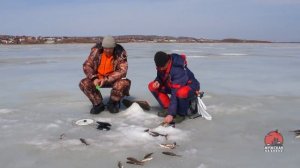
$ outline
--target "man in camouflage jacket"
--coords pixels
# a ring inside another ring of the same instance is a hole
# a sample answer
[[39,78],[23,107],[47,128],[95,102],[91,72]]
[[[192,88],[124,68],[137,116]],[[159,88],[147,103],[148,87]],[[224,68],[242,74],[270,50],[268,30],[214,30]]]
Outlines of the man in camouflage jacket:
[[[100,92],[100,88],[112,88],[109,101],[107,105],[108,110],[112,113],[116,113],[119,112],[119,103],[121,99],[125,96],[129,96],[129,92],[131,81],[125,77],[128,69],[127,56],[126,52],[122,46],[116,43],[112,36],[108,36],[103,39],[102,43],[97,43],[91,50],[90,54],[86,60],[83,65],[83,70],[87,78],[82,79],[79,85],[80,88],[93,104],[93,107],[90,112],[92,114],[97,114],[104,110],[105,106],[103,103],[103,98]],[[101,74],[102,69],[107,72],[108,71],[110,73]],[[111,58],[111,61],[107,63],[107,61],[103,63],[104,60],[107,60]],[[107,66],[111,68],[110,70],[107,70]],[[98,86],[98,89],[95,87]],[[107,57],[107,55],[111,55]]]

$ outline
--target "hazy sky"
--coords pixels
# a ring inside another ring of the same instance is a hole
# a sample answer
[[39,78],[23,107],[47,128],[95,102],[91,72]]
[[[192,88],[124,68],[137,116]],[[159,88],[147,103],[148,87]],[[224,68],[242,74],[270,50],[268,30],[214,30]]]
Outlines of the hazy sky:
[[117,35],[127,35],[131,34],[146,35],[192,36],[199,38],[219,39],[228,38],[256,39],[278,41],[300,41],[300,0],[0,0],[0,34],[18,35],[51,36],[61,35],[74,36]]

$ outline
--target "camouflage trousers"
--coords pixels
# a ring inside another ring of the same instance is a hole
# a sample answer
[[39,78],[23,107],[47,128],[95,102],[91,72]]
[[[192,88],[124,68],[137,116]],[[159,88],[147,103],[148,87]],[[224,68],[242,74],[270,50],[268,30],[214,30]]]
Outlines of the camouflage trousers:
[[[112,88],[110,96],[110,100],[115,101],[119,101],[125,96],[129,96],[129,92],[131,84],[131,81],[128,79],[120,79],[112,83],[108,83],[101,87],[104,88]],[[96,89],[95,84],[94,86],[93,81],[87,78],[83,78],[79,84],[80,89],[83,91],[83,92],[89,99],[92,103],[93,105],[97,105],[101,103],[102,103],[103,99],[102,95],[100,91]]]

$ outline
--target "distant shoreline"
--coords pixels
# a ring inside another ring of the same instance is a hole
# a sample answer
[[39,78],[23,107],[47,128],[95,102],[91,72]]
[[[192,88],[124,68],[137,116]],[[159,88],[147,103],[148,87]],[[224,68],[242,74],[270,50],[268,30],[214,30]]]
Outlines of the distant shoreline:
[[[121,36],[114,36],[114,37],[118,43],[273,43],[275,42],[260,40],[250,40],[230,38],[220,40],[200,38],[188,37],[179,37],[167,36],[145,35],[123,35]],[[89,43],[96,43],[102,41],[103,36],[86,37],[82,37],[56,36],[51,37],[46,35],[45,37],[41,36],[36,37],[34,36],[20,36],[4,35],[0,35],[0,43],[5,45],[10,44],[20,45],[25,44],[66,44]]]

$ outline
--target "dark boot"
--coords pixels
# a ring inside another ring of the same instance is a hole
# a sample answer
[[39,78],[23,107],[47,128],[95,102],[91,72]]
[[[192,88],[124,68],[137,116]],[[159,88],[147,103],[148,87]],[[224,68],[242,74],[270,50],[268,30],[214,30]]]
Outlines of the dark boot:
[[101,103],[98,105],[93,106],[91,110],[90,111],[91,114],[98,114],[106,109],[105,108],[105,107],[103,103]]
[[120,102],[119,101],[115,102],[116,101],[109,100],[108,105],[107,103],[107,108],[110,113],[118,113],[119,112]]
[[198,109],[197,104],[198,106],[198,100],[196,96],[192,98],[191,98],[189,106],[187,113],[188,116],[192,116],[198,113]]
[[185,120],[185,116],[177,115],[176,116],[173,120],[176,124],[180,123]]

